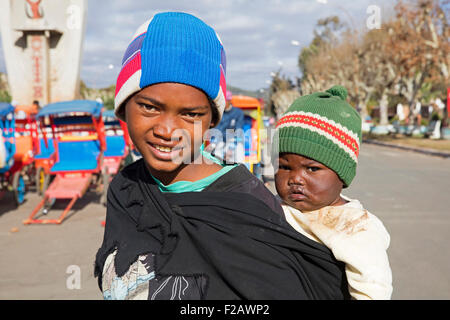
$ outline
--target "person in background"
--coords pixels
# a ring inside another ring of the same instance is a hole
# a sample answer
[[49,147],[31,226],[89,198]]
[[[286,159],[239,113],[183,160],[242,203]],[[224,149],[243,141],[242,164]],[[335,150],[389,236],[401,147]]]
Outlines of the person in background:
[[32,104],[33,105],[33,109],[39,111],[41,108],[40,104],[38,100],[34,100]]
[[279,140],[278,147],[278,169],[275,174],[275,187],[283,202],[283,208],[287,221],[300,233],[319,243],[324,244],[332,251],[336,259],[345,263],[345,273],[348,283],[349,293],[353,299],[390,299],[392,292],[392,276],[387,253],[390,237],[383,224],[377,217],[367,211],[358,200],[345,197],[341,193],[342,189],[348,187],[355,176],[361,138],[361,119],[357,111],[346,102],[347,92],[343,86],[335,86],[325,92],[318,92],[297,99],[280,119],[277,126]]
[[[216,142],[217,145],[215,155],[225,160],[231,162],[242,163],[244,159],[244,154],[243,135],[239,135],[239,130],[243,130],[244,124],[244,114],[242,110],[232,105],[232,98],[233,96],[231,91],[227,89],[226,98],[226,104],[222,118],[216,128],[222,133],[222,140]],[[227,131],[229,132],[227,137]]]

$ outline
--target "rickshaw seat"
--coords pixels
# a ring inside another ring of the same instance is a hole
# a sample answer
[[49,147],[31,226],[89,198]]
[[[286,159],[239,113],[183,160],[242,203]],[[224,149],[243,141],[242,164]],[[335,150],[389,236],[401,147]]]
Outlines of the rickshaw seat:
[[80,171],[95,170],[98,166],[98,158],[100,154],[100,144],[98,140],[86,140],[84,141],[70,141],[58,142],[58,147],[59,161],[54,164],[50,171],[51,173],[72,171],[75,172]]
[[14,160],[19,161],[24,161],[29,157],[33,155],[29,153],[32,152],[33,150],[33,144],[32,137],[30,136],[19,136],[15,138],[15,147],[16,151],[14,155]]
[[124,156],[125,152],[125,141],[123,136],[106,136],[106,150],[104,154],[105,157],[119,157]]
[[35,159],[47,159],[51,157],[51,156],[55,151],[53,141],[51,138],[47,139],[48,147],[46,147],[45,142],[45,141],[42,137],[39,141],[40,141],[40,153],[35,156]]

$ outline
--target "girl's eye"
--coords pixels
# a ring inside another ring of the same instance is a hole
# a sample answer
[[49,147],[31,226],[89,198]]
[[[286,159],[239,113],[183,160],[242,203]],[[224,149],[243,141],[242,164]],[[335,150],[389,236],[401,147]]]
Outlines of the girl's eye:
[[280,163],[279,168],[279,169],[284,170],[290,170],[290,167],[286,165],[281,165]]
[[202,116],[204,114],[202,113],[188,112],[190,113],[185,113],[186,116],[190,118],[198,118]]
[[306,168],[309,169],[307,170],[311,172],[315,172],[321,169],[318,167],[311,166],[311,167]]
[[156,112],[157,110],[158,109],[154,106],[143,103],[138,104],[144,109],[146,110],[144,111],[152,112]]

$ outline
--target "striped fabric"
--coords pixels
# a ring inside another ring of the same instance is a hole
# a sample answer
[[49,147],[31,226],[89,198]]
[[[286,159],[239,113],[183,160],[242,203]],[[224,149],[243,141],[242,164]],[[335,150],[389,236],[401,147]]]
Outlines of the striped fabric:
[[139,27],[127,48],[122,60],[122,67],[117,79],[115,95],[115,112],[118,117],[123,120],[120,108],[128,97],[145,87],[155,83],[172,82],[187,84],[202,90],[215,102],[219,112],[219,122],[225,108],[226,80],[226,57],[222,42],[214,30],[199,19],[189,14],[178,12],[158,13],[150,20]]

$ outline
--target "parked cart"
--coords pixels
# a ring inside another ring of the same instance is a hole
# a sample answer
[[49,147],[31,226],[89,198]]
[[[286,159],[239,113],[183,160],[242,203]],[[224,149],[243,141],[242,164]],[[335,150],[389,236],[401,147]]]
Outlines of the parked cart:
[[4,165],[0,170],[0,175],[2,191],[11,190],[14,194],[14,199],[17,205],[22,204],[25,200],[25,195],[30,185],[34,184],[34,180],[35,176],[33,162],[36,151],[37,135],[36,119],[34,113],[26,113],[19,109],[14,108],[11,104],[5,103],[0,103],[0,127],[5,155]]
[[[46,148],[51,141],[49,137],[51,135],[54,151],[54,162],[51,166],[49,172],[54,178],[45,192],[42,200],[27,219],[22,223],[27,224],[60,224],[64,219],[76,201],[82,197],[90,187],[95,187],[98,192],[105,198],[106,187],[104,183],[107,173],[102,169],[106,145],[102,112],[102,104],[96,101],[84,100],[77,100],[50,104],[41,109],[37,115]],[[48,214],[50,207],[58,199],[65,199],[70,200],[65,209],[58,219],[36,219],[35,216],[40,212],[44,215]]]
[[244,142],[245,158],[244,162],[248,169],[259,178],[261,178],[261,139],[262,117],[261,102],[257,99],[252,97],[241,95],[233,95],[231,102],[234,107],[241,109],[244,113]]
[[105,170],[111,177],[115,175],[123,165],[126,158],[129,152],[131,144],[126,123],[117,118],[112,110],[107,110],[103,112],[103,118],[105,130],[106,148],[104,155],[103,167]]

